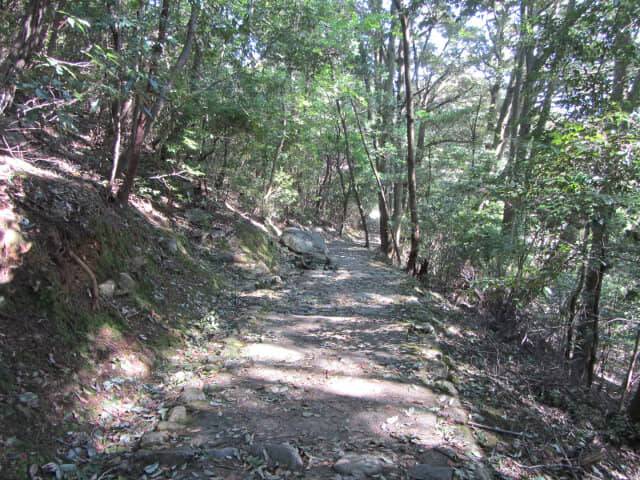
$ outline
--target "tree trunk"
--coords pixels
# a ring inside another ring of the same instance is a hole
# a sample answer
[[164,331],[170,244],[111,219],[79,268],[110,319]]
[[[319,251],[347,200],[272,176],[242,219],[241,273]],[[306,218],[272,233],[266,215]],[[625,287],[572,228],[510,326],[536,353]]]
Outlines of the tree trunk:
[[640,386],[639,386],[629,406],[628,412],[629,416],[633,421],[640,422]]
[[[396,69],[397,54],[395,28],[397,24],[395,13],[395,5],[391,2],[390,9],[391,23],[388,35],[386,57],[382,50],[383,38],[380,39],[380,51],[378,55],[380,66],[378,70],[384,72],[385,76],[381,78],[377,88],[380,93],[380,110],[379,114],[381,121],[380,132],[380,145],[381,149],[388,145],[393,143],[394,117],[395,106],[394,97],[394,76]],[[388,207],[391,199],[388,194],[379,192],[378,197],[378,208],[380,212],[379,226],[381,247],[381,251],[385,256],[390,257],[392,253],[392,245],[396,245],[396,253],[400,258],[400,252],[398,246],[399,238],[395,236],[391,223],[391,211],[384,212],[384,205],[385,201]],[[376,155],[376,163],[379,173],[384,174],[388,169],[388,159],[383,155]]]
[[603,278],[607,267],[606,258],[606,252],[607,230],[610,216],[607,207],[602,207],[594,216],[591,222],[591,244],[585,274],[584,286],[582,294],[582,308],[578,315],[576,322],[576,332],[574,357],[572,363],[572,375],[574,379],[590,386],[593,381],[594,369],[596,361],[598,343],[599,315],[599,305]]
[[270,196],[272,192],[273,184],[275,176],[275,172],[277,168],[278,161],[284,145],[286,138],[286,129],[287,125],[286,108],[283,104],[282,134],[274,156],[270,173],[269,179],[265,189],[265,193],[263,199],[263,204]]
[[619,409],[621,411],[623,410],[628,391],[631,385],[633,377],[635,366],[637,361],[640,354],[640,325],[638,325],[636,331],[636,335],[634,347],[631,360],[629,363],[629,366],[626,373],[625,380],[621,394]]
[[[140,156],[143,144],[160,112],[164,106],[164,95],[159,95],[154,105],[149,108],[145,104],[145,97],[149,98],[155,91],[149,81],[147,88],[147,95],[138,95],[136,102],[136,110],[134,116],[134,124],[128,152],[128,168],[126,177],[118,192],[117,197],[122,204],[126,205],[135,179],[140,160]],[[194,43],[197,20],[199,12],[199,2],[192,2],[186,42],[176,63],[171,70],[166,87],[169,91],[175,83],[179,74],[186,64]],[[166,30],[170,4],[170,0],[163,0],[160,18],[158,37],[149,69],[149,79],[153,78],[157,74],[158,62],[166,36]]]
[[21,29],[18,36],[9,49],[6,57],[0,64],[0,116],[13,104],[18,76],[29,64],[34,54],[41,50],[46,37],[48,24],[46,18],[49,7],[55,11],[57,3],[50,0],[31,0],[26,7]]
[[331,176],[332,164],[330,155],[325,155],[326,164],[325,168],[325,172],[322,181],[320,182],[316,196],[315,213],[316,217],[320,219],[325,202],[324,195],[324,191],[326,187],[331,181]]
[[415,146],[415,137],[414,114],[412,90],[410,70],[410,56],[411,34],[408,16],[405,10],[398,4],[399,0],[395,0],[400,16],[402,35],[404,74],[406,105],[407,141],[407,169],[408,197],[411,225],[411,242],[407,266],[407,271],[413,274],[417,274],[417,260],[419,251],[420,241],[419,221],[417,208],[416,193],[416,179],[414,150]]
[[[382,205],[382,210],[380,211],[380,215],[388,219],[390,214],[388,205],[386,199],[386,194],[378,172],[374,164],[368,149],[362,127],[353,99],[351,99],[351,103],[365,152],[368,159],[378,187],[378,197],[379,201]],[[393,236],[393,245],[398,263],[399,265],[401,262],[401,258],[399,252],[398,246]]]
[[340,184],[343,197],[342,208],[342,214],[340,224],[338,230],[340,238],[343,235],[344,225],[346,221],[348,205],[351,189],[347,189],[345,184],[344,177],[340,163],[340,156],[338,153],[336,168],[338,172],[339,176]]
[[349,171],[351,185],[359,212],[365,236],[365,248],[369,249],[370,245],[368,227],[366,217],[358,191],[355,179],[353,160],[351,154],[350,144],[348,136],[348,131],[344,115],[339,100],[336,100],[336,104],[342,127],[345,138],[346,159]]
[[57,6],[54,10],[54,17],[50,34],[47,43],[47,47],[46,51],[48,56],[53,56],[55,52],[57,45],[57,41],[60,30],[64,24],[66,20],[64,17],[63,11],[66,7],[66,0],[60,0]]
[[226,176],[226,172],[228,164],[229,151],[229,147],[230,141],[229,137],[224,138],[223,161],[219,171],[216,177],[215,186],[216,190],[220,191],[224,185],[224,183]]

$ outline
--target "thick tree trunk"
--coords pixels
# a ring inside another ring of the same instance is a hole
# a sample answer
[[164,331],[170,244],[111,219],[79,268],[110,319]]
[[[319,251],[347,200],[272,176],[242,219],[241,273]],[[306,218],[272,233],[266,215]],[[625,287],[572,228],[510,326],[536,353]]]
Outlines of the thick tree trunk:
[[408,199],[411,224],[411,242],[407,265],[407,271],[413,274],[417,274],[417,261],[420,243],[420,238],[419,221],[417,208],[416,191],[415,152],[415,133],[413,99],[412,90],[410,68],[410,55],[411,35],[409,21],[407,13],[396,3],[398,9],[400,13],[400,18],[402,33],[404,76],[406,103],[407,141],[407,167]]

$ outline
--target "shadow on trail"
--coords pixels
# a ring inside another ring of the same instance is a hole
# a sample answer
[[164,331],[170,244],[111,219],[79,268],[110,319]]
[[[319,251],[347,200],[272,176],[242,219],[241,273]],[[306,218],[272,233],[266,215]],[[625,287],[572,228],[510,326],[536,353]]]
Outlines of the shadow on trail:
[[245,294],[244,299],[256,316],[238,338],[231,337],[218,356],[223,372],[210,365],[212,371],[199,377],[207,394],[206,399],[187,403],[190,413],[188,422],[171,433],[178,445],[189,445],[193,454],[190,466],[175,478],[186,478],[207,471],[230,478],[258,478],[257,467],[236,457],[211,463],[211,457],[218,448],[235,448],[243,460],[254,444],[289,444],[303,454],[305,478],[335,479],[334,463],[344,454],[369,455],[377,461],[386,478],[405,478],[409,469],[420,463],[444,469],[452,476],[454,467],[477,466],[477,461],[485,456],[466,423],[467,416],[453,387],[440,385],[448,376],[447,367],[435,353],[432,372],[425,358],[414,354],[415,348],[437,351],[434,341],[423,338],[417,346],[408,344],[406,321],[419,313],[420,303],[414,296],[406,294],[405,276],[388,266],[371,261],[371,253],[340,242],[333,242],[332,252],[338,263],[338,271],[315,271],[293,276],[275,296],[276,302]]

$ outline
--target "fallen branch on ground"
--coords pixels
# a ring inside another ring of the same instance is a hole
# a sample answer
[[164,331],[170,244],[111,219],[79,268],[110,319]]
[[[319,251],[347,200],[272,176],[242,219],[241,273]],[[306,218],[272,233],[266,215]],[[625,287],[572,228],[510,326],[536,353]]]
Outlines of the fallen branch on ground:
[[75,254],[72,250],[68,249],[68,254],[75,262],[79,264],[84,271],[88,274],[91,280],[92,284],[92,291],[93,303],[92,308],[95,310],[97,306],[99,297],[97,281],[95,276],[91,270],[82,259]]
[[498,427],[494,427],[473,422],[467,422],[468,425],[478,428],[499,433],[511,435],[520,437],[525,438],[533,438],[533,436],[524,432],[519,432],[503,429]]

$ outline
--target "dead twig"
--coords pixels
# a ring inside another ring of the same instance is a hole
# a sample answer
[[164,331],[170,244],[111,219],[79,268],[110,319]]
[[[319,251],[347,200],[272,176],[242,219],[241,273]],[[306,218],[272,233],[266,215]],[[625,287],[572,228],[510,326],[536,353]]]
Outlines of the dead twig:
[[561,441],[558,438],[558,437],[554,431],[554,437],[556,441],[556,447],[557,445],[560,449],[565,460],[569,465],[571,468],[571,474],[574,479],[574,480],[578,480],[578,478],[573,468],[574,468],[571,461],[568,456],[565,448]]
[[499,433],[525,438],[533,438],[533,436],[528,434],[524,432],[519,432],[503,429],[498,427],[494,427],[473,422],[467,422],[468,425],[478,428]]
[[6,149],[4,150],[8,151],[9,155],[14,159],[17,159],[17,157],[15,156],[11,147],[8,143],[5,136],[3,135],[2,134],[2,138],[4,145],[5,143]]
[[97,308],[99,295],[98,290],[98,286],[97,281],[95,276],[91,270],[84,261],[71,250],[67,249],[69,256],[87,273],[91,280],[92,284],[92,289],[93,303],[92,307],[94,311]]
[[528,466],[530,465],[524,465],[514,461],[514,464],[519,468],[530,470],[539,469],[543,469],[547,468],[552,469],[568,469],[572,471],[581,469],[580,468],[572,465],[560,464],[544,464],[534,465]]

